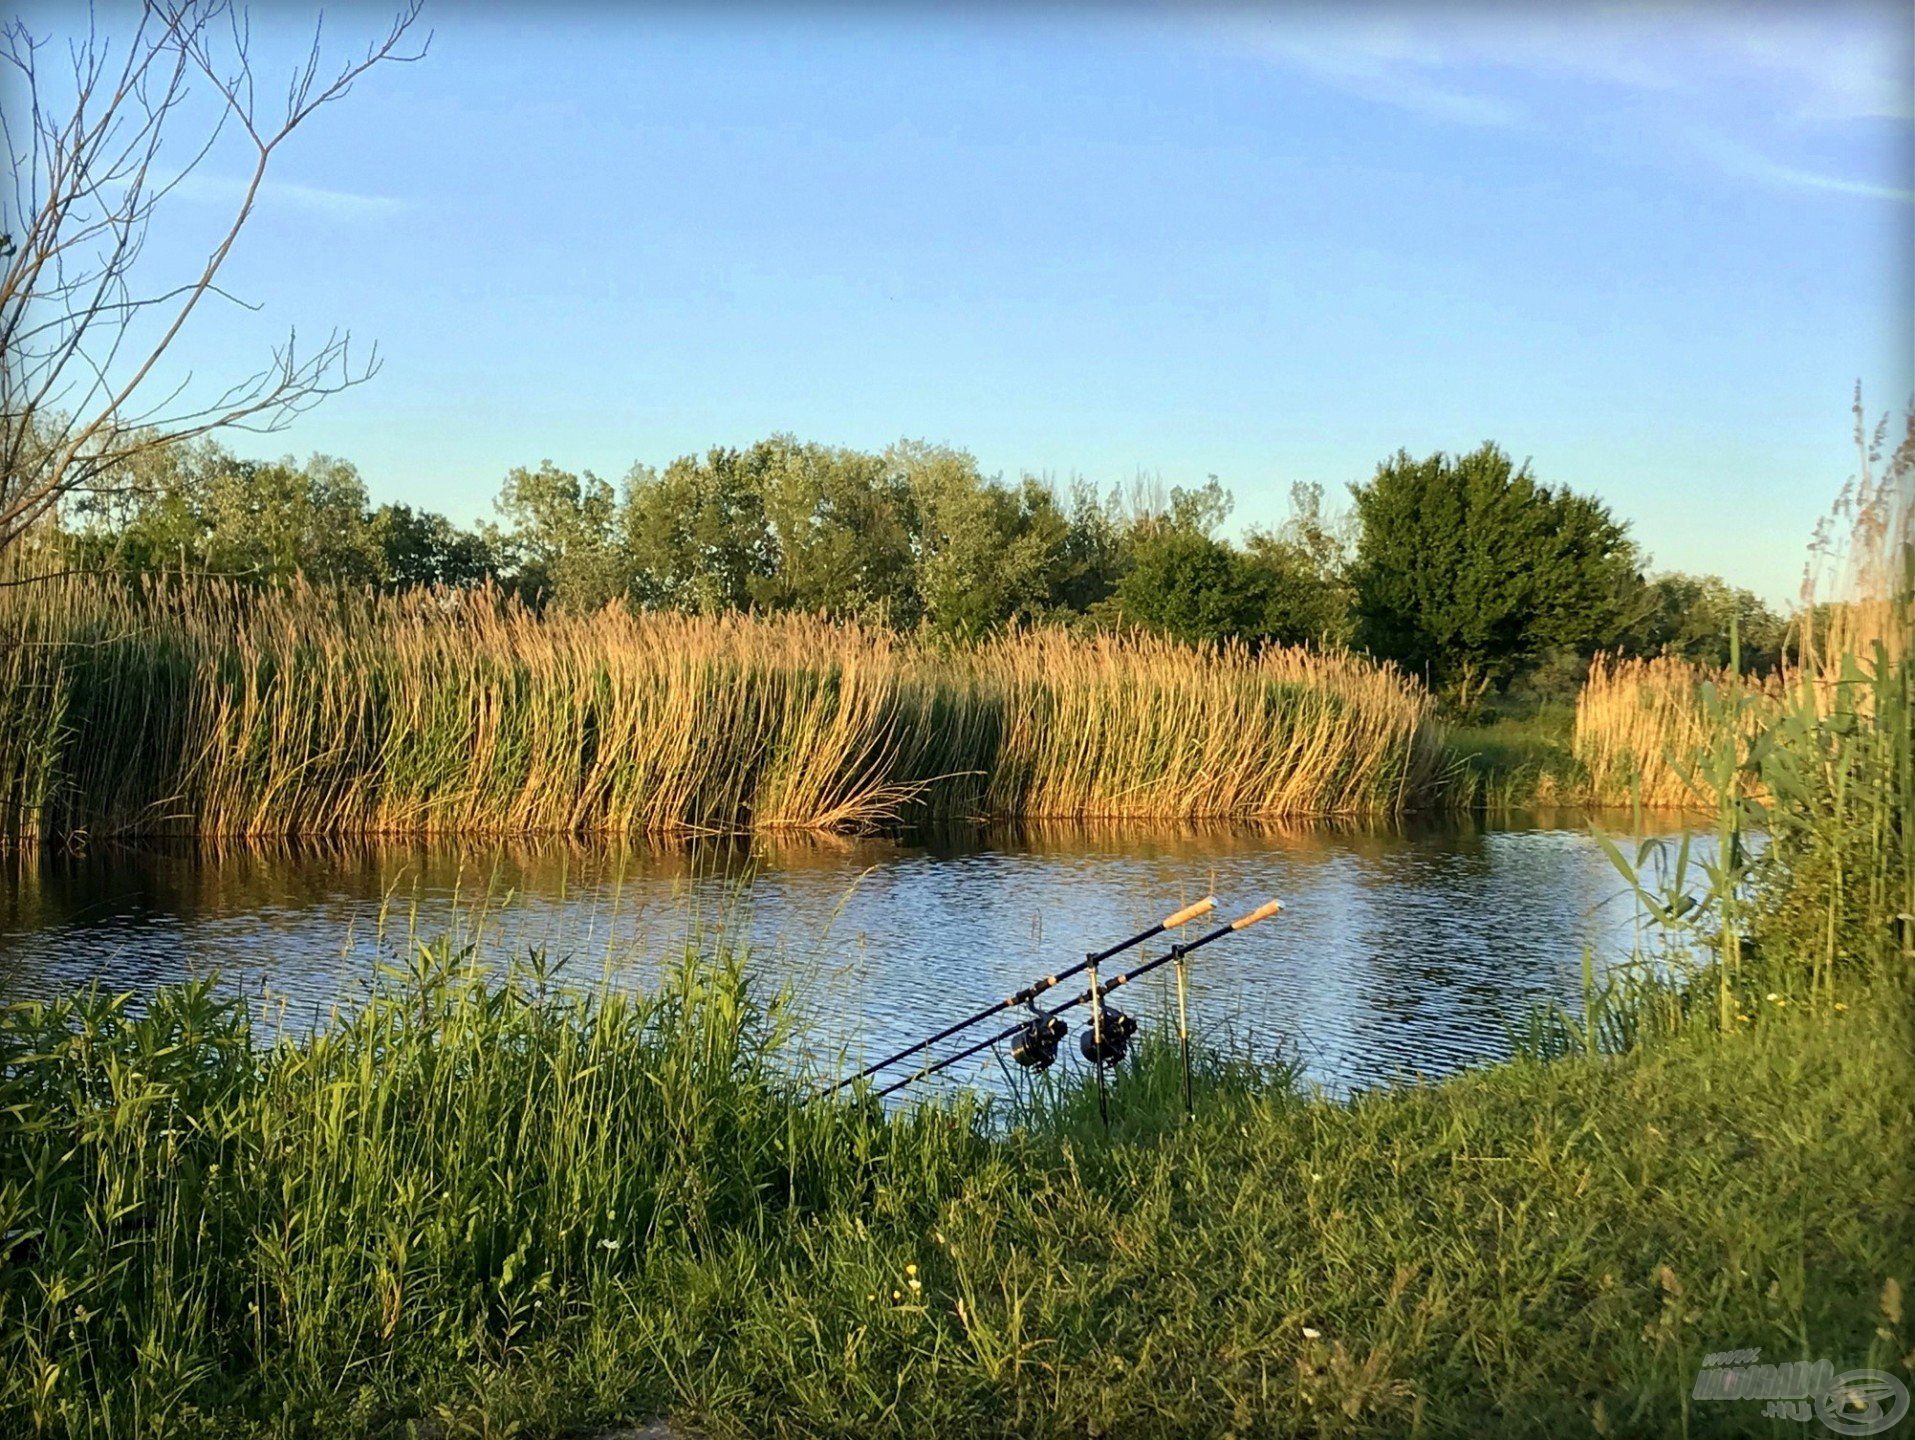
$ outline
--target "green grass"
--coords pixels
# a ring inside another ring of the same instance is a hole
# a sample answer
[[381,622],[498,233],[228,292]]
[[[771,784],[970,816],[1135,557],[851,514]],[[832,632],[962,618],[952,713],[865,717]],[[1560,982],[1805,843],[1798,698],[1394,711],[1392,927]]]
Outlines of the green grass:
[[1587,774],[1572,752],[1574,707],[1552,706],[1531,715],[1499,717],[1451,728],[1446,735],[1447,762],[1453,778],[1450,793],[1457,804],[1493,811],[1553,805],[1577,805],[1587,801]]
[[550,1435],[664,1412],[719,1434],[1541,1435],[1759,1433],[1755,1408],[1685,1401],[1703,1352],[1759,1345],[1767,1356],[1893,1366],[1911,1338],[1880,1310],[1886,1281],[1908,1285],[1915,1244],[1915,1095],[1906,1007],[1860,993],[1840,1012],[1776,1006],[1728,1037],[1689,1028],[1621,1057],[1521,1062],[1343,1104],[1298,1097],[1281,1076],[1206,1060],[1196,1121],[1180,1118],[1172,1053],[1154,1046],[1116,1088],[1116,1131],[1104,1137],[1087,1087],[1005,1124],[964,1104],[888,1114],[865,1102],[803,1105],[782,1075],[786,1030],[779,1007],[756,1005],[737,967],[688,964],[651,996],[555,990],[534,968],[501,982],[438,950],[317,1035],[266,1045],[243,1010],[198,990],[162,992],[143,1018],[102,997],[8,1009],[0,1035],[0,1433],[32,1435]]

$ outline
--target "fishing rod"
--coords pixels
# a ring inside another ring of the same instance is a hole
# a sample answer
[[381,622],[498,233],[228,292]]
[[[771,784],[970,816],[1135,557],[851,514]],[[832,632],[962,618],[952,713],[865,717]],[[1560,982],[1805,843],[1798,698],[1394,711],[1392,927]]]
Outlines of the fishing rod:
[[[1274,899],[1259,908],[1102,983],[1094,983],[1072,999],[973,1044],[873,1093],[879,1099],[1016,1036],[1012,1057],[1027,1068],[1048,1069],[1069,1026],[1059,1017],[1066,1011],[1087,1003],[1094,1004],[1093,1030],[1082,1038],[1080,1049],[1102,1074],[1106,1067],[1122,1059],[1137,1025],[1129,1016],[1102,1007],[1102,997],[1173,961],[1180,963],[1191,952],[1279,913],[1284,906]],[[1077,971],[1093,968],[1093,961],[1087,960]]]
[[1216,904],[1215,896],[1208,896],[1180,909],[1144,931],[1027,986],[1015,993],[936,1033],[827,1086],[816,1093],[821,1098],[945,1040],[1005,1010],[1028,1004],[1039,995],[1101,962],[1212,911]]

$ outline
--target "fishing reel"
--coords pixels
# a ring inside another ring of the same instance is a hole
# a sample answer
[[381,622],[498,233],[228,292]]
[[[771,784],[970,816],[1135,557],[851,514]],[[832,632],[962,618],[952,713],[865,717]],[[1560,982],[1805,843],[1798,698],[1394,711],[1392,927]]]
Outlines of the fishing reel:
[[1041,1072],[1048,1069],[1055,1061],[1061,1040],[1068,1032],[1068,1024],[1054,1015],[1041,1015],[1024,1025],[1017,1033],[1011,1044],[1011,1056],[1021,1067]]
[[1099,1067],[1113,1067],[1127,1057],[1130,1040],[1137,1033],[1137,1023],[1130,1015],[1106,1006],[1101,1013],[1101,1024],[1084,1028],[1080,1033],[1080,1051],[1086,1060]]

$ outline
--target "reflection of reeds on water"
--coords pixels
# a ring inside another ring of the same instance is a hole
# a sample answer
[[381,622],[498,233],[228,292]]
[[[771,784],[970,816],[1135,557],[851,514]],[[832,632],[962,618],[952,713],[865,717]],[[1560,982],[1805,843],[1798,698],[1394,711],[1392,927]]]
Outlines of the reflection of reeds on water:
[[110,836],[651,835],[791,830],[859,831],[911,821],[1018,816],[1161,818],[1391,813],[1425,798],[1440,771],[1427,692],[1392,669],[1346,653],[1200,651],[1152,639],[1021,633],[950,652],[858,626],[797,617],[536,613],[497,592],[365,594],[70,577],[0,590],[0,790],[7,834],[26,842]]

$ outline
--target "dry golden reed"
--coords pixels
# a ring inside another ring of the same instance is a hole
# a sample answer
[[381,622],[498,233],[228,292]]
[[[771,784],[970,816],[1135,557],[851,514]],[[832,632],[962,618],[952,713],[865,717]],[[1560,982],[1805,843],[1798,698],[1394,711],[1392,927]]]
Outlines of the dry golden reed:
[[[1596,803],[1714,809],[1716,792],[1687,775],[1687,758],[1698,754],[1728,712],[1752,730],[1773,720],[1791,695],[1812,715],[1829,716],[1847,708],[1868,715],[1873,681],[1909,655],[1915,620],[1915,413],[1909,414],[1901,441],[1883,464],[1885,427],[1870,438],[1857,399],[1855,435],[1861,466],[1817,531],[1789,652],[1779,673],[1756,679],[1667,657],[1639,661],[1597,655],[1578,700],[1574,748],[1588,772],[1589,792]],[[1726,697],[1756,699],[1756,705],[1724,706],[1710,702]]]
[[1427,692],[1389,667],[1343,653],[1201,651],[1159,640],[1026,632],[950,651],[853,625],[799,617],[536,613],[497,592],[420,592],[388,597],[307,587],[261,590],[216,583],[71,577],[0,590],[0,794],[14,839],[43,842],[112,835],[623,834],[793,829],[853,830],[934,818],[1275,816],[1392,813],[1428,798],[1443,768]]
[[1716,798],[1706,782],[1694,774],[1690,764],[1714,734],[1716,708],[1710,704],[1711,692],[1741,692],[1779,700],[1780,678],[1758,679],[1668,656],[1646,659],[1597,655],[1578,698],[1573,746],[1575,757],[1586,769],[1589,801],[1601,805],[1639,804],[1647,808],[1714,808]]

